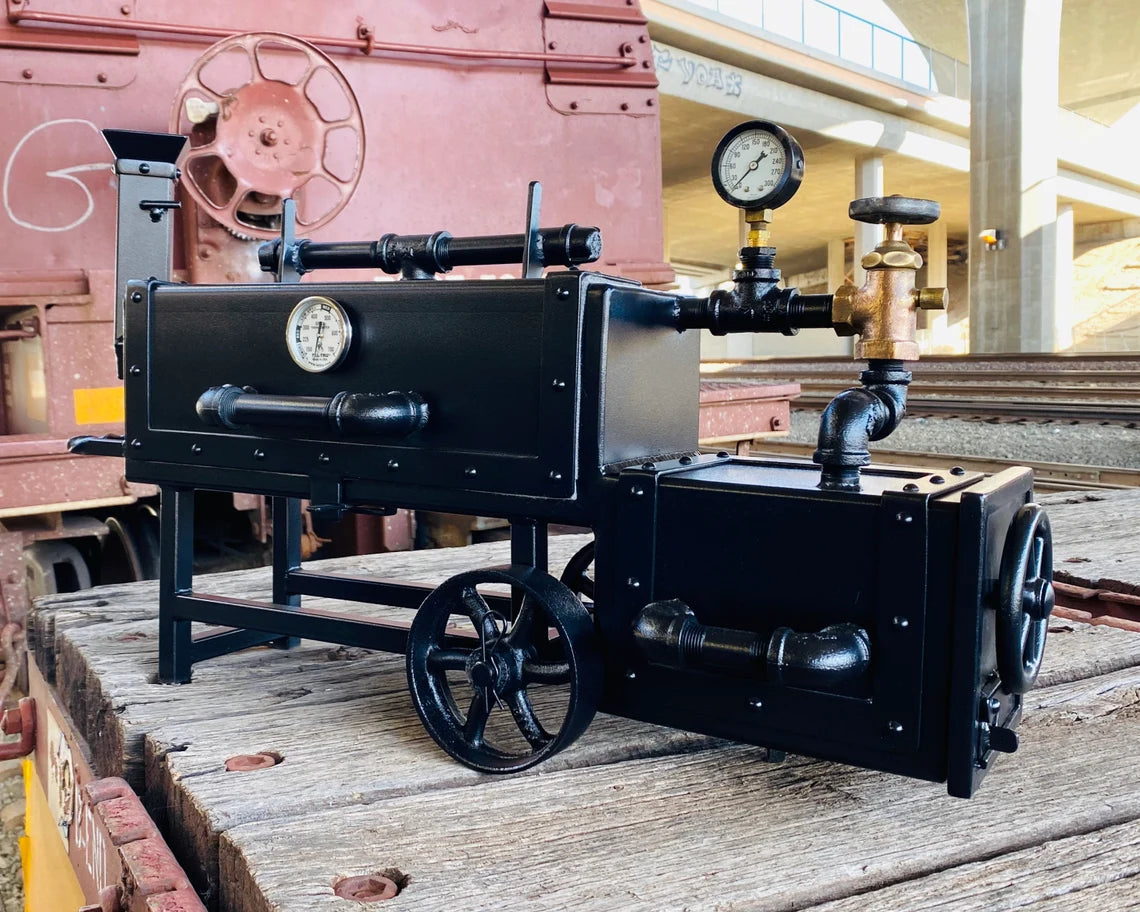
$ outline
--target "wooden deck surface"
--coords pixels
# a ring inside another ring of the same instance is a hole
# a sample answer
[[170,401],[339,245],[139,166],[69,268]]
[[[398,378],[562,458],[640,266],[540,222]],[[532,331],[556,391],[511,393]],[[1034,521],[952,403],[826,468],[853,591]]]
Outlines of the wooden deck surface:
[[[332,885],[340,876],[395,871],[408,882],[399,896],[376,908],[429,912],[476,910],[827,910],[1053,910],[1107,912],[1140,907],[1140,634],[1056,621],[1038,687],[1028,697],[1020,751],[999,759],[974,800],[947,798],[944,787],[794,756],[768,764],[763,750],[600,715],[580,741],[552,760],[516,778],[484,778],[445,757],[423,731],[407,694],[403,658],[307,641],[291,651],[259,649],[197,665],[190,686],[156,685],[156,585],[144,583],[89,591],[42,601],[33,618],[34,652],[94,751],[100,775],[125,775],[166,823],[169,840],[216,910],[250,912],[360,909],[363,905],[333,896]],[[1059,494],[1052,497],[1057,567],[1140,590],[1140,517],[1140,492],[1111,493],[1108,503]],[[320,570],[440,581],[458,571],[506,562],[506,543],[459,549],[357,557],[311,565]],[[268,598],[270,577],[265,569],[203,578],[201,590]],[[255,772],[225,772],[228,756],[275,751],[284,762]],[[587,539],[570,535],[551,540],[551,569],[557,568]],[[395,610],[357,605],[350,610],[375,617]]]

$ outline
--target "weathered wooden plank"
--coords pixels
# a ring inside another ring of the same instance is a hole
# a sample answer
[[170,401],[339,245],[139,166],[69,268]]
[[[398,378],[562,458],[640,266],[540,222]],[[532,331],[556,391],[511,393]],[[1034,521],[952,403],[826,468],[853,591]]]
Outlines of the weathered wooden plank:
[[[175,688],[154,683],[157,671],[157,593],[153,584],[145,583],[115,589],[117,600],[136,607],[133,617],[127,609],[98,614],[105,609],[91,605],[92,614],[72,613],[67,625],[54,629],[54,649],[57,689],[92,750],[100,775],[122,775],[136,788],[142,790],[143,735],[175,713],[182,720],[215,719],[285,706],[306,706],[407,687],[401,665],[396,675],[383,675],[381,656],[359,649],[348,649],[307,641],[287,652],[263,647],[199,664],[190,685]],[[370,555],[305,565],[316,571],[397,578],[435,584],[461,571],[509,562],[509,542],[496,542],[463,549],[443,549]],[[272,591],[268,568],[214,575],[202,581],[203,591],[267,599]],[[412,616],[403,609],[308,598],[304,604],[376,618]],[[571,555],[589,540],[589,535],[554,536],[550,542],[550,569],[557,575]],[[280,683],[302,679],[303,685]],[[125,616],[130,620],[107,620]]]
[[1038,499],[1049,513],[1054,539],[1055,579],[1090,588],[1103,588],[1128,593],[1140,594],[1140,517],[1140,489],[1079,492],[1049,495]]
[[[143,789],[142,737],[173,714],[183,721],[239,716],[277,706],[301,707],[387,691],[403,691],[403,671],[386,678],[376,657],[362,650],[347,650],[309,642],[288,653],[267,649],[251,650],[198,665],[191,686],[175,688],[154,684],[157,667],[154,587],[149,583],[112,589],[120,606],[134,606],[133,619],[108,622],[108,618],[133,616],[126,608],[108,611],[92,596],[82,611],[73,608],[67,624],[54,632],[58,690],[91,746],[99,769],[106,775],[124,775],[136,788]],[[1140,663],[1140,637],[1115,629],[1056,623],[1047,651],[1042,685],[1085,677]],[[505,562],[509,554],[506,542],[468,548],[372,555],[315,564],[315,569],[366,575],[380,575],[435,582],[462,570]],[[267,569],[212,576],[203,583],[206,590],[256,598],[270,595]],[[552,568],[558,569],[587,539],[584,535],[552,538]],[[403,612],[376,606],[310,600],[306,603],[375,617]],[[307,677],[302,686],[279,687],[280,680]],[[77,599],[68,605],[85,604]]]
[[293,912],[350,907],[331,892],[338,876],[396,870],[409,877],[399,908],[418,912],[518,908],[533,910],[788,910],[860,893],[957,865],[1140,818],[1140,793],[1134,775],[1140,700],[1140,671],[1129,669],[1105,678],[1056,686],[1031,697],[1023,749],[1015,759],[1001,758],[977,797],[968,802],[949,798],[935,785],[795,757],[781,766],[756,762],[758,750],[732,747],[411,795],[371,804],[237,826],[223,833],[220,843],[221,907],[233,912]]
[[1037,912],[1117,912],[1140,908],[1140,822],[1132,822],[1046,843],[979,862],[965,864],[868,893],[809,907],[801,912],[866,912],[873,909],[918,912],[952,909],[956,912],[1015,912],[1029,908]]
[[[422,727],[406,689],[299,711],[260,712],[244,719],[228,718],[207,725],[172,722],[147,736],[147,791],[153,803],[166,809],[178,826],[171,828],[171,844],[190,867],[197,886],[212,907],[217,891],[217,834],[242,823],[281,818],[337,807],[348,807],[428,790],[478,786],[489,778],[459,764],[438,749]],[[540,776],[559,770],[690,751],[725,744],[716,739],[599,714],[585,735],[569,748],[522,776]],[[283,763],[271,769],[245,773],[225,771],[225,760],[233,755],[270,751],[283,756]],[[399,661],[398,678],[403,683],[403,661]]]

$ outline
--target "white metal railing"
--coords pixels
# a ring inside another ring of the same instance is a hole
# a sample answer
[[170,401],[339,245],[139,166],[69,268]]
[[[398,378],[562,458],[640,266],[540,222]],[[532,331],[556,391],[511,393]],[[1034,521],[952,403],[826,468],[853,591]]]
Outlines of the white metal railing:
[[820,0],[687,0],[690,5],[715,11],[722,15],[810,48],[929,91],[964,99],[969,99],[969,68],[967,64],[899,33]]

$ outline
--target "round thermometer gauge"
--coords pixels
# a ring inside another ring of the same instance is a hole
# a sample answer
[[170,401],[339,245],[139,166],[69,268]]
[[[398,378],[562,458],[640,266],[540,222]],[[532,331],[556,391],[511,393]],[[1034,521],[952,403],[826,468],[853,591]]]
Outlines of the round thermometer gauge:
[[322,296],[311,296],[303,299],[294,307],[288,319],[286,330],[286,345],[292,360],[301,368],[310,372],[322,372],[334,368],[343,360],[351,345],[352,325],[346,312],[335,300]]
[[802,148],[781,126],[765,121],[749,121],[736,126],[725,135],[716,148],[712,162],[712,180],[717,193],[731,205],[745,209],[776,208],[789,201],[798,189],[804,175],[804,162]]

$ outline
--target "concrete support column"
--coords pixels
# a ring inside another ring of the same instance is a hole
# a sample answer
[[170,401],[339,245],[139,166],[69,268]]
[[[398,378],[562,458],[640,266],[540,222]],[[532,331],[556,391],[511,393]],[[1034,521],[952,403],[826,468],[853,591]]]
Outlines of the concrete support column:
[[[1056,150],[1059,38],[1062,0],[967,0],[971,71],[970,264],[970,353],[1053,351],[1057,302],[1056,249]],[[1004,232],[1005,249],[988,251],[977,237],[987,227]]]
[[[855,162],[855,176],[854,199],[885,196],[883,158],[879,156],[858,157]],[[853,284],[858,287],[864,283],[864,271],[860,264],[862,257],[876,246],[884,236],[884,226],[854,222]]]
[[1074,257],[1074,232],[1073,209],[1072,204],[1065,203],[1058,205],[1056,221],[1056,291],[1054,337],[1054,350],[1061,351],[1070,347],[1073,343],[1074,310],[1073,305]]
[[[941,218],[927,227],[926,275],[923,284],[932,287],[948,287],[947,254],[947,228],[945,220]],[[919,314],[920,333],[919,338],[923,351],[938,351],[940,345],[946,344],[946,333],[948,322],[948,311],[926,311]]]
[[827,248],[827,292],[833,292],[846,281],[846,268],[845,239],[841,238],[829,240]]
[[947,262],[947,228],[945,220],[941,218],[927,227],[927,255],[926,259],[927,273],[926,285],[933,287],[946,287],[948,283]]

